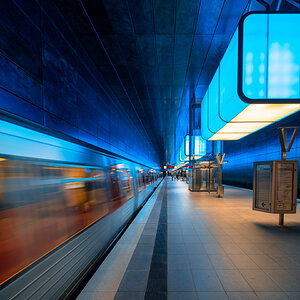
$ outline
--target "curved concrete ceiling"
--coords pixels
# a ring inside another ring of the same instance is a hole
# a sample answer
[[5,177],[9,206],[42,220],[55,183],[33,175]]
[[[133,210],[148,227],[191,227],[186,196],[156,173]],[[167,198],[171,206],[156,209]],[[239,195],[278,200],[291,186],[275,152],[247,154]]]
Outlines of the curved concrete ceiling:
[[250,0],[134,0],[122,1],[118,0],[78,1],[54,0],[83,46],[100,71],[103,76],[102,80],[106,88],[111,90],[136,125],[146,132],[154,146],[160,155],[162,163],[168,161],[173,141],[176,124],[182,104],[182,100],[187,93],[194,94],[196,98],[202,98],[221,58],[242,15],[249,9]]

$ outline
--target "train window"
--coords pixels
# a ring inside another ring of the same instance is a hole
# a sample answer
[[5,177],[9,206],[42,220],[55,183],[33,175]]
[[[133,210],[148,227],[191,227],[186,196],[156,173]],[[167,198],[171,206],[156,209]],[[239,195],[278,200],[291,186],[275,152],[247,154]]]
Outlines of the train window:
[[123,169],[122,172],[123,176],[122,177],[122,184],[124,196],[124,199],[125,201],[129,199],[133,196],[133,176],[131,176],[131,171],[128,169]]
[[119,164],[111,166],[110,167],[110,187],[112,202],[112,206],[113,210],[117,209],[122,205],[129,199],[134,196],[133,189],[133,177],[131,172],[132,171],[127,168],[126,169],[124,164]]
[[117,167],[115,166],[110,166],[109,174],[110,180],[110,191],[111,195],[112,205],[113,210],[115,210],[122,205],[121,196],[120,185]]
[[143,168],[142,170],[141,168],[138,172],[138,185],[139,191],[143,191],[141,190],[145,189],[146,184],[145,180],[145,176]]

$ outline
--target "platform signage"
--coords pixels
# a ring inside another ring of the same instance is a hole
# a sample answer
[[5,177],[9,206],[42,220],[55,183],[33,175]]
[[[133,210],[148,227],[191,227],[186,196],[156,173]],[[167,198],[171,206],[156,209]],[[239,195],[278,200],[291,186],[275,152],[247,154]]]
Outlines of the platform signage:
[[266,162],[255,162],[254,165],[253,192],[253,209],[265,212],[274,213],[296,213],[296,194],[297,188],[296,183],[297,165],[297,161],[268,161]]
[[272,202],[272,168],[272,164],[268,163],[269,164],[265,164],[261,163],[263,164],[258,164],[256,165],[255,174],[255,196],[254,209],[256,209],[268,212],[270,211]]
[[277,174],[278,180],[277,178],[276,195],[276,209],[277,211],[281,211],[292,210],[293,208],[293,164],[282,163],[278,163],[276,167],[277,169]]

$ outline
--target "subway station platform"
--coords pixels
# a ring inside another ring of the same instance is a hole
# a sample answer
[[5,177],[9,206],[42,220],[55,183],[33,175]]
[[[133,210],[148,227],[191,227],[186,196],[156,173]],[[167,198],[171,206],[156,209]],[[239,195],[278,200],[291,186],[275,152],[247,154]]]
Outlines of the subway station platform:
[[146,204],[80,294],[78,300],[95,299],[103,300],[116,299],[182,299],[186,300],[199,299],[273,299],[300,299],[300,215],[286,215],[285,227],[278,226],[278,215],[266,214],[252,210],[252,191],[226,186],[224,198],[218,198],[213,194],[189,192],[186,183],[166,178]]

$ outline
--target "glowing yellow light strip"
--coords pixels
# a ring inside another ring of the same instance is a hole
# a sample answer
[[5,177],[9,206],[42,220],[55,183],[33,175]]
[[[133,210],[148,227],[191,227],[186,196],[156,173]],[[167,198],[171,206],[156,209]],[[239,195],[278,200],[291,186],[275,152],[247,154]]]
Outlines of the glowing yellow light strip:
[[300,104],[250,104],[233,119],[232,118],[231,122],[245,122],[249,121],[254,122],[274,122],[287,116],[299,110],[300,108]]
[[229,122],[222,128],[217,132],[220,133],[250,133],[260,129],[270,124],[271,124],[271,122],[247,123],[237,123]]
[[300,104],[250,104],[241,112],[208,140],[237,140],[274,122],[283,118],[300,110]]
[[249,134],[250,133],[239,133],[241,134],[235,133],[229,133],[221,134],[217,133],[215,134],[210,138],[208,139],[211,140],[237,140]]

